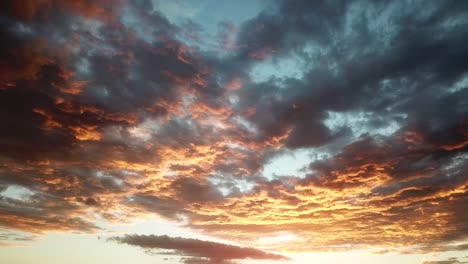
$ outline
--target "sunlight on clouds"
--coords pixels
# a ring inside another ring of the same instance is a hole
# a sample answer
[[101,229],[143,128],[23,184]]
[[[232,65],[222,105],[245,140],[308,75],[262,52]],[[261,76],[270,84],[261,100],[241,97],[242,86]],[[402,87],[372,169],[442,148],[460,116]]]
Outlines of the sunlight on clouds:
[[298,236],[293,233],[287,232],[278,232],[278,233],[271,236],[263,237],[257,239],[255,243],[260,246],[267,246],[271,244],[289,243],[299,238],[298,237]]

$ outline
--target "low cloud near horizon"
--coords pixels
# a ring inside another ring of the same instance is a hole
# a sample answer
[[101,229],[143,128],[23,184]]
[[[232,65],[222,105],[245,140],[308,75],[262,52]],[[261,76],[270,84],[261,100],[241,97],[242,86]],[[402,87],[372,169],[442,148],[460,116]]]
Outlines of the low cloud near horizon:
[[[167,250],[158,254],[167,255],[174,255],[187,258],[183,258],[183,262],[188,264],[199,263],[214,263],[212,264],[235,263],[231,260],[249,259],[270,260],[288,260],[287,257],[277,254],[268,253],[257,249],[242,247],[214,242],[195,239],[176,237],[149,235],[138,235],[135,234],[108,238],[108,241],[114,241],[119,243],[137,246],[147,250]],[[170,253],[166,251],[170,249]]]

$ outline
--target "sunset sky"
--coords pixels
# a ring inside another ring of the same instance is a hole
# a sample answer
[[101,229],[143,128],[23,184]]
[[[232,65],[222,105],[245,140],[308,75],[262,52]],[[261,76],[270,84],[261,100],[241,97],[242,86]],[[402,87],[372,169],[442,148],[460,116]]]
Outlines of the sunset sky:
[[87,264],[92,263],[133,264],[293,264],[334,263],[357,264],[468,264],[468,1],[435,0],[431,1],[178,0],[0,0],[0,264]]

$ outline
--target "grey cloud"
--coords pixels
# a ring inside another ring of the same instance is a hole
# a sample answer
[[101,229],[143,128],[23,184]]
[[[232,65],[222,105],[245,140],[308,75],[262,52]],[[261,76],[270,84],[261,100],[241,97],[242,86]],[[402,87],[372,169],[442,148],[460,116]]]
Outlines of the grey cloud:
[[115,241],[121,243],[140,247],[144,249],[169,250],[173,250],[175,254],[182,256],[196,257],[195,259],[191,258],[184,263],[202,263],[203,259],[208,260],[208,263],[227,263],[231,260],[249,259],[272,260],[287,260],[288,258],[281,255],[269,253],[253,248],[248,248],[214,242],[195,239],[176,237],[149,235],[126,235],[122,237],[112,237],[108,239],[111,241]]

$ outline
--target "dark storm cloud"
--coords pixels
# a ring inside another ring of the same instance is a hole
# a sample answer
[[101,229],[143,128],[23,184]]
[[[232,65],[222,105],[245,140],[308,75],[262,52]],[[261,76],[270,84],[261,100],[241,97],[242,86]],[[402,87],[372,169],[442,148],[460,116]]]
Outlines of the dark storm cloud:
[[262,59],[271,55],[284,55],[290,52],[292,49],[299,48],[307,42],[328,43],[332,40],[333,32],[342,30],[346,16],[348,1],[332,1],[314,2],[302,1],[277,1],[278,5],[268,10],[261,13],[256,17],[244,23],[238,35],[237,41],[239,45],[244,47],[238,54],[245,60],[247,56],[252,59]]
[[[315,146],[325,144],[336,137],[346,135],[346,129],[332,133],[323,123],[328,111],[345,112],[355,110],[369,112],[385,121],[396,114],[407,115],[403,123],[414,123],[425,127],[423,132],[436,138],[440,130],[450,127],[453,131],[457,131],[456,127],[465,126],[467,89],[449,92],[449,88],[462,78],[468,66],[462,58],[466,57],[467,50],[463,45],[468,35],[466,28],[457,24],[452,25],[448,21],[459,19],[463,22],[463,16],[459,12],[439,14],[439,10],[455,4],[463,8],[467,8],[462,4],[448,1],[443,3],[434,3],[434,11],[426,16],[413,16],[414,12],[408,12],[416,7],[398,3],[386,7],[379,4],[362,7],[358,1],[348,8],[339,8],[333,12],[344,11],[338,17],[321,12],[325,26],[319,29],[334,33],[321,42],[315,43],[308,33],[315,32],[303,22],[304,31],[291,27],[273,30],[271,35],[281,39],[271,43],[280,43],[288,38],[288,34],[295,36],[303,34],[312,48],[312,52],[305,52],[292,44],[283,46],[281,50],[305,55],[312,66],[306,71],[302,79],[280,79],[246,86],[240,93],[243,99],[240,104],[242,108],[255,108],[256,112],[247,118],[258,127],[263,138],[282,136],[290,131],[286,144],[293,148]],[[308,7],[305,3],[301,8],[284,9],[295,13],[279,13],[280,18],[271,20],[273,24],[278,23],[282,16],[295,20],[302,17],[313,18],[308,12]],[[393,30],[384,36],[378,31],[388,29],[373,25],[372,20],[375,24],[386,23]],[[253,34],[255,41],[262,41],[263,34]],[[349,21],[343,26],[344,17],[348,17]],[[454,137],[445,136],[442,140],[449,140]],[[252,27],[246,27],[246,31],[253,32]],[[267,34],[265,41],[270,42]],[[298,42],[305,46],[306,42]],[[346,34],[349,29],[352,33]]]
[[[109,240],[140,247],[144,249],[171,250],[177,255],[195,257],[195,259],[200,258],[200,262],[204,259],[210,263],[227,263],[231,260],[248,259],[273,260],[287,260],[288,258],[281,255],[269,253],[253,248],[248,248],[201,240],[176,237],[149,235],[126,235],[122,237],[115,237],[109,238]],[[192,260],[184,262],[186,263],[200,263]]]
[[[52,2],[48,4],[24,6],[13,4],[19,11],[29,8],[38,8],[49,15],[49,19],[36,23],[27,23],[13,22],[7,17],[1,21],[7,25],[2,27],[3,45],[2,53],[6,59],[2,72],[3,113],[7,113],[5,127],[12,131],[21,131],[35,136],[30,141],[47,143],[48,138],[55,138],[57,146],[71,147],[74,133],[86,134],[92,126],[95,140],[104,126],[115,125],[129,126],[146,113],[154,115],[169,113],[171,104],[177,104],[184,92],[174,86],[186,86],[194,82],[193,88],[198,89],[205,84],[197,62],[192,58],[188,47],[176,40],[177,28],[158,12],[150,13],[152,7],[143,7],[143,2],[151,4],[145,0],[131,5],[132,14],[143,20],[148,26],[157,25],[149,34],[155,39],[151,44],[134,35],[137,34],[120,22],[113,21],[103,25],[85,26],[86,19],[82,21],[56,15],[55,6]],[[48,127],[50,136],[45,135],[40,126],[55,123],[55,127]],[[69,5],[78,8],[95,4],[84,3]],[[64,33],[58,38],[54,34],[46,35],[50,31],[55,33],[59,30]],[[65,43],[67,45],[57,52],[52,51]],[[30,136],[18,135],[18,138],[26,139]],[[107,4],[102,2],[104,11]],[[6,89],[11,86],[17,89]],[[38,153],[44,150],[36,149]],[[18,142],[27,145],[26,142]]]

